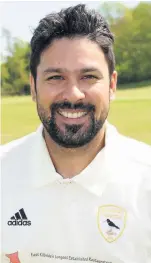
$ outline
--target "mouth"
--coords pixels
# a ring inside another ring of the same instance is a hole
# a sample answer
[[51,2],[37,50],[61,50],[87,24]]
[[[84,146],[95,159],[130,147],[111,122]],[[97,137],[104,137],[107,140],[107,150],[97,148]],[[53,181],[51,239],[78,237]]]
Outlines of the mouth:
[[83,117],[87,115],[89,113],[85,111],[78,111],[74,112],[76,111],[73,112],[69,111],[65,111],[59,110],[58,113],[62,116],[69,119],[78,119]]

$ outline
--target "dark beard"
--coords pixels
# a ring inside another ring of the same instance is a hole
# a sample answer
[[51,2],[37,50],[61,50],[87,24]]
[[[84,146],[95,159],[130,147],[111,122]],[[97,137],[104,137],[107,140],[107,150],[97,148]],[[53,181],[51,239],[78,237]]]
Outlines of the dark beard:
[[[38,106],[38,112],[40,119],[51,138],[59,145],[66,148],[76,148],[81,147],[89,143],[97,134],[101,129],[107,117],[108,113],[108,111],[105,115],[104,113],[103,116],[100,120],[96,120],[94,114],[95,110],[94,106],[90,104],[84,105],[80,103],[75,105],[73,105],[67,102],[63,102],[65,103],[54,103],[51,107],[51,118],[47,117],[46,116],[44,109],[39,105]],[[65,132],[61,131],[56,123],[56,121],[55,116],[58,109],[78,109],[87,111],[87,114],[89,114],[90,123],[88,128],[87,129],[87,130],[82,131],[82,129],[83,125],[75,125],[77,124],[71,125],[65,124]]]

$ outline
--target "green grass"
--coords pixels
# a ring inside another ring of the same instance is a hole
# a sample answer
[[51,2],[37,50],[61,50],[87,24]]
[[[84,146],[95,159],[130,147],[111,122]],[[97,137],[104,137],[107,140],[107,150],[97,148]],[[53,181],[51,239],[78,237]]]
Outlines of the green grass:
[[[115,101],[111,103],[111,107],[109,116],[108,120],[117,127],[120,132],[125,135],[147,143],[151,145],[151,85],[143,88],[131,89],[117,90],[117,97]],[[13,140],[23,136],[35,130],[39,126],[40,122],[37,116],[35,103],[33,103],[30,96],[24,97],[6,97],[2,98],[2,144],[6,143]]]

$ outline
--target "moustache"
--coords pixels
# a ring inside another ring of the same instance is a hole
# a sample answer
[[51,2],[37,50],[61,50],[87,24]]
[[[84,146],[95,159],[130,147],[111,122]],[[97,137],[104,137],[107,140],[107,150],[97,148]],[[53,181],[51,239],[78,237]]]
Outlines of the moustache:
[[51,111],[54,112],[60,109],[67,109],[78,110],[76,109],[82,110],[86,110],[88,112],[93,111],[94,113],[95,109],[95,106],[89,103],[85,104],[81,103],[82,102],[75,104],[73,104],[69,102],[59,102],[57,103],[53,103],[51,106]]

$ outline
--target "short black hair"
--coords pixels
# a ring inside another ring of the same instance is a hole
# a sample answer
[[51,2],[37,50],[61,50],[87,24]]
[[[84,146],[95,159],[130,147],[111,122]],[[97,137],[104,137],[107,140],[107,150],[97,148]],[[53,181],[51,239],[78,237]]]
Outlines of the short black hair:
[[80,4],[64,9],[57,13],[52,13],[43,18],[39,23],[38,27],[34,31],[34,33],[30,43],[31,47],[30,65],[30,69],[36,84],[37,67],[40,62],[40,56],[43,51],[54,41],[52,40],[59,39],[65,37],[72,39],[78,37],[86,37],[91,40],[98,44],[104,53],[107,61],[110,77],[113,72],[115,68],[115,58],[113,50],[114,37],[110,30],[107,22],[100,13],[94,10],[88,10],[85,4]]

